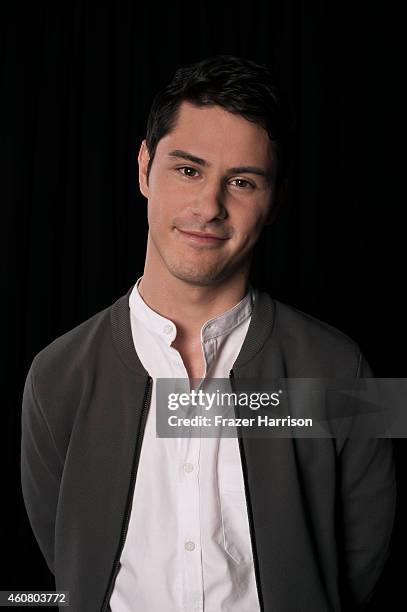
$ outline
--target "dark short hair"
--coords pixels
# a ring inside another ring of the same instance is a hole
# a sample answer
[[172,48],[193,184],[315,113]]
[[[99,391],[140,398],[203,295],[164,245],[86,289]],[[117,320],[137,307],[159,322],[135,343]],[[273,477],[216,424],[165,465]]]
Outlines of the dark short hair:
[[148,178],[158,142],[174,128],[177,120],[179,107],[183,101],[187,101],[199,107],[218,105],[230,112],[241,116],[263,127],[275,145],[278,158],[278,184],[286,173],[288,157],[288,144],[289,128],[288,107],[280,102],[280,98],[268,68],[251,60],[228,55],[211,56],[196,63],[183,66],[176,71],[171,82],[158,92],[153,101],[147,122],[146,143],[150,158],[147,170]]

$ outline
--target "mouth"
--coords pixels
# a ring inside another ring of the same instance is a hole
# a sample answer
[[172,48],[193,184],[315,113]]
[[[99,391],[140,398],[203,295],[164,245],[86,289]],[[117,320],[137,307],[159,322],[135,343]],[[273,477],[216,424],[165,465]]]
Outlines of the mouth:
[[175,228],[181,235],[190,241],[197,244],[208,245],[217,245],[221,244],[227,240],[227,237],[211,233],[203,232],[199,232],[182,230],[179,228]]

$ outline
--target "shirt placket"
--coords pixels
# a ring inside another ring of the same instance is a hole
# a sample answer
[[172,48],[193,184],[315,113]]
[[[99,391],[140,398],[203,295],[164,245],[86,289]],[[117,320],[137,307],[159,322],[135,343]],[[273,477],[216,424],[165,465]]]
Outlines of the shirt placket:
[[[178,488],[178,513],[179,519],[178,549],[182,564],[183,588],[181,597],[180,610],[187,612],[203,612],[203,590],[201,544],[199,475],[200,459],[200,438],[185,435],[181,437],[167,440],[174,445],[174,455],[176,464]],[[188,380],[188,375],[179,353],[176,349],[171,349],[172,377]]]

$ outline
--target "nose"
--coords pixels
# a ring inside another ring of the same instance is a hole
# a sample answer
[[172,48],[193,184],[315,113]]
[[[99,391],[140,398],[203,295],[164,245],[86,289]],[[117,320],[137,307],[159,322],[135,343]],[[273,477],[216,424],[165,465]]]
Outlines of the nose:
[[193,214],[200,217],[202,221],[206,223],[217,220],[221,220],[227,217],[227,213],[224,200],[225,200],[224,189],[223,185],[218,181],[212,180],[214,181],[207,181],[196,194],[191,204],[191,209]]

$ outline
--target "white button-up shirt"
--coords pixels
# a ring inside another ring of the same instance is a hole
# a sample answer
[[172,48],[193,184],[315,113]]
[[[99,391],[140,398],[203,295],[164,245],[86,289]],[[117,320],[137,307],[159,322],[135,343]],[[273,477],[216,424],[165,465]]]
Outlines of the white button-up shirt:
[[[141,362],[153,380],[153,391],[141,451],[128,530],[120,560],[120,566],[110,601],[111,612],[255,612],[260,611],[256,586],[242,470],[237,437],[194,437],[160,438],[156,437],[156,378],[189,378],[180,354],[172,345],[177,333],[176,325],[150,308],[142,299],[138,290],[139,279],[131,292],[129,300],[131,326],[135,347]],[[256,292],[251,288],[244,298],[230,310],[206,322],[201,329],[201,340],[205,363],[205,377],[227,378],[247,333]]]

